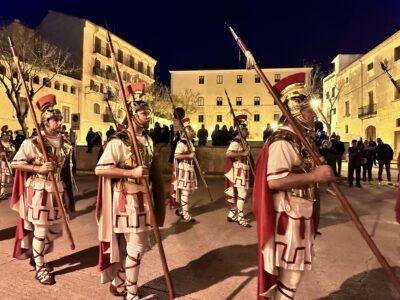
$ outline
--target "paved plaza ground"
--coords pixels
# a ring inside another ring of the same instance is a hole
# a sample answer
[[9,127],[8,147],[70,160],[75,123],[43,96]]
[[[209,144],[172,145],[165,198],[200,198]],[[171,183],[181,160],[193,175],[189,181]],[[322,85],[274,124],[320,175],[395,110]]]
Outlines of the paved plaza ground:
[[[255,299],[256,287],[256,227],[248,229],[226,222],[227,209],[223,195],[223,178],[208,178],[212,193],[217,201],[210,203],[202,186],[197,192],[192,201],[192,213],[198,222],[189,224],[178,221],[173,210],[168,210],[165,226],[161,232],[174,286],[178,299]],[[94,215],[96,186],[96,178],[92,175],[82,175],[78,178],[81,191],[77,205],[77,212],[72,216],[71,227],[76,243],[76,249],[70,252],[66,236],[56,241],[55,251],[46,257],[55,268],[56,285],[48,287],[40,285],[34,278],[34,271],[27,261],[14,260],[11,256],[14,238],[16,214],[10,210],[6,200],[0,202],[0,299],[113,299],[108,290],[108,285],[101,285],[96,265],[98,256],[97,243],[97,228]],[[320,235],[316,242],[316,254],[312,271],[306,274],[297,295],[297,299],[396,299],[396,293],[377,261],[335,197],[329,194],[323,186],[322,191]],[[387,186],[378,186],[376,182],[363,188],[348,188],[342,180],[340,185],[354,207],[368,231],[389,262],[400,276],[400,226],[394,220],[395,188]],[[152,299],[154,294],[160,299],[168,299],[157,248],[153,247],[145,256],[142,262],[139,283],[142,296],[146,299]],[[245,207],[254,226],[254,218],[250,211],[250,200]]]

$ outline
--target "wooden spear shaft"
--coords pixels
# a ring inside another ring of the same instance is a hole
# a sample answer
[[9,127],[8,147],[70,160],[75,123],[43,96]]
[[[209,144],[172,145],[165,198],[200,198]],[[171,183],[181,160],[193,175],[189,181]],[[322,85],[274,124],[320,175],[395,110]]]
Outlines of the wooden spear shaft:
[[[110,52],[116,74],[117,79],[121,92],[122,96],[122,100],[126,114],[126,117],[128,125],[128,130],[130,134],[131,146],[131,150],[135,157],[138,166],[143,166],[143,160],[140,153],[138,148],[136,134],[128,104],[126,93],[124,87],[115,54],[110,32],[108,30],[107,35]],[[153,198],[148,182],[145,178],[141,178],[141,183],[145,188],[145,190],[149,197],[145,197],[148,205],[151,217],[151,221],[157,243],[158,248],[169,293],[169,299],[171,300],[175,298],[175,295],[173,286],[168,267],[164,249],[162,242],[160,233],[156,218],[154,211]]]
[[[228,27],[241,50],[250,61],[253,62],[255,71],[260,77],[262,81],[286,118],[298,137],[300,138],[301,142],[310,154],[317,166],[323,165],[316,152],[312,148],[312,147],[305,137],[294,118],[284,105],[279,96],[273,88],[269,81],[242,40],[236,34],[232,27],[228,26]],[[400,294],[400,281],[378,248],[361,222],[359,218],[346,197],[335,182],[331,182],[330,185],[337,197],[340,201],[345,210],[349,215],[358,230],[385,271],[389,277],[399,294]]]
[[[25,93],[28,100],[27,102],[29,107],[30,113],[37,133],[37,137],[43,156],[45,162],[49,162],[48,156],[44,145],[44,141],[37,119],[30,94],[27,87],[22,71],[21,65],[18,57],[11,37],[8,37],[9,44],[14,63],[20,78]],[[58,206],[61,207],[61,213],[62,217],[70,244],[71,251],[75,249],[75,245],[71,230],[70,229],[66,215],[66,211],[58,190],[57,183],[53,172],[49,172],[50,180],[52,184],[52,192],[56,199]]]

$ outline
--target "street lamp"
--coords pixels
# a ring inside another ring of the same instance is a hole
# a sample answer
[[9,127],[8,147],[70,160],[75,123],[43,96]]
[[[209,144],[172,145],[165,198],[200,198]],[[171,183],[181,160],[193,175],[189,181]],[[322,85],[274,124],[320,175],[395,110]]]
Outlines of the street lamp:
[[314,99],[311,99],[310,103],[311,107],[315,110],[319,110],[320,102],[320,100],[316,98],[312,98]]

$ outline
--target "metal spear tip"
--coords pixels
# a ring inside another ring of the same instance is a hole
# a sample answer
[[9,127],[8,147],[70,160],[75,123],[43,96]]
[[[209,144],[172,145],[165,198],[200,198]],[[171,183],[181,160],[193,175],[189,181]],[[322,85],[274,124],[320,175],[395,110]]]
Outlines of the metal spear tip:
[[238,40],[239,37],[238,36],[233,29],[233,28],[226,23],[225,23],[233,36],[235,40]]
[[8,36],[7,38],[10,46],[13,47],[14,46],[13,43],[11,36]]

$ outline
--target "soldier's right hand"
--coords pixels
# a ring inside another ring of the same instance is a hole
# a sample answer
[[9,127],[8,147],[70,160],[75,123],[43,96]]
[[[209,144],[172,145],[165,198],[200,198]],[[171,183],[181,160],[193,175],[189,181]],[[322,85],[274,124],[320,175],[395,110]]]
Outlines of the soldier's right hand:
[[249,152],[250,151],[246,150],[242,152],[242,156],[244,157],[248,157],[249,156]]
[[149,175],[148,168],[145,166],[139,166],[135,168],[134,168],[131,173],[131,177],[134,178],[138,178],[147,177]]
[[190,159],[194,159],[195,155],[195,152],[192,152],[188,154],[188,155]]
[[317,166],[313,173],[315,176],[316,183],[317,182],[329,182],[335,180],[334,172],[333,171],[331,167],[327,165],[320,165],[322,166]]
[[54,163],[52,162],[45,162],[44,164],[40,166],[37,172],[41,174],[46,175],[50,172],[54,171],[55,167]]

